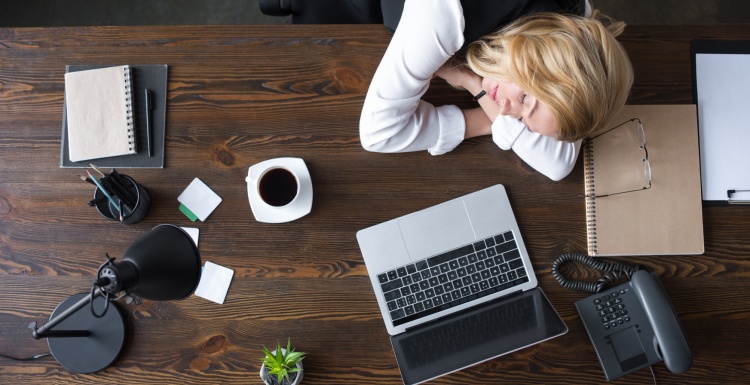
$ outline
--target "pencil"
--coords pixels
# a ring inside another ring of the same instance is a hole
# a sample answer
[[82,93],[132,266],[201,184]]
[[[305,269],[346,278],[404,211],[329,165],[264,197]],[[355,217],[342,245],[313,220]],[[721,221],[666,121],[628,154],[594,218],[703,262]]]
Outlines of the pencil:
[[93,185],[95,185],[95,183],[90,179],[81,175],[78,175],[82,180],[87,182]]
[[[90,166],[102,177],[106,176],[105,175],[97,166],[91,163],[90,162]],[[89,175],[90,177],[90,174]]]
[[86,171],[88,175],[91,179],[97,186],[112,204],[117,208],[120,215],[119,218],[122,222],[123,218],[121,210],[120,203],[116,202],[114,199],[106,190],[97,179],[92,176],[88,169]]

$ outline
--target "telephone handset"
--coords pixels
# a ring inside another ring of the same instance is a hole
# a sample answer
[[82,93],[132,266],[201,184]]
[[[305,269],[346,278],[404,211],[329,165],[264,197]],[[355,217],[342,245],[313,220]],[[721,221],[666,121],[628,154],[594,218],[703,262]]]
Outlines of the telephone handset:
[[[622,376],[663,361],[668,370],[675,373],[681,373],[687,371],[691,365],[692,357],[684,332],[664,289],[655,274],[642,268],[600,261],[581,254],[568,255],[558,258],[553,269],[553,275],[563,286],[596,292],[596,294],[576,302],[576,307],[602,366],[607,380],[611,381]],[[630,281],[611,288],[607,288],[608,283],[614,280],[610,277],[606,277],[593,284],[566,280],[558,271],[560,265],[571,260],[575,260],[618,275],[624,274],[630,277]]]

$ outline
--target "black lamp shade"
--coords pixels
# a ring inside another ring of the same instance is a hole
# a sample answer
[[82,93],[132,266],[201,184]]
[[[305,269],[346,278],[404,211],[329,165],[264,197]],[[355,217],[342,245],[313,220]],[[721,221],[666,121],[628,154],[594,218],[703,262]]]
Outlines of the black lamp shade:
[[117,265],[122,275],[122,287],[130,293],[145,299],[160,301],[183,299],[191,295],[198,285],[201,274],[201,262],[199,253],[191,237],[179,227],[171,225],[159,225],[135,240],[126,250]]

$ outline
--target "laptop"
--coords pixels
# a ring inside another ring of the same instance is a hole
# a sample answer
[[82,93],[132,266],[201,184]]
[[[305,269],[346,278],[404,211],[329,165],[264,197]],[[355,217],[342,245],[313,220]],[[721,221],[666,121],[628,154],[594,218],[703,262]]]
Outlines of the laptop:
[[358,231],[357,238],[394,351],[405,384],[418,384],[564,334],[569,330],[540,288],[504,188],[501,184],[494,186]]

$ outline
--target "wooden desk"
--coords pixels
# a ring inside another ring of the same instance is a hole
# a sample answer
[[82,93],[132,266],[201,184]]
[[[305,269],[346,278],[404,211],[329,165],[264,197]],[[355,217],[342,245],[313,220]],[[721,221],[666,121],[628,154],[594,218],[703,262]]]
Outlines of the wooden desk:
[[[434,381],[438,384],[559,383],[602,383],[605,377],[572,303],[587,294],[560,288],[548,271],[554,258],[562,252],[586,250],[581,160],[570,176],[555,184],[525,165],[511,152],[500,151],[487,137],[467,141],[447,156],[431,157],[426,152],[392,155],[366,153],[358,139],[359,114],[368,84],[390,38],[381,26],[251,26],[247,27],[125,27],[0,29],[0,353],[24,357],[47,351],[46,342],[33,340],[27,325],[32,321],[44,322],[61,299],[87,290],[105,252],[118,257],[137,236],[161,223],[200,227],[202,259],[232,268],[236,274],[223,306],[194,297],[178,302],[139,302],[121,307],[127,312],[128,338],[120,358],[110,368],[93,375],[72,375],[50,358],[23,364],[0,359],[0,383],[257,383],[262,348],[290,338],[298,350],[308,352],[304,384],[397,384],[400,377],[355,238],[356,230],[498,183],[506,185],[542,288],[568,324],[569,334]],[[145,185],[152,197],[152,211],[136,226],[107,222],[86,204],[93,190],[76,177],[82,170],[58,169],[65,64],[163,64],[169,64],[166,167],[162,170],[123,170]],[[661,277],[686,330],[694,355],[693,367],[684,375],[670,374],[662,364],[654,368],[658,383],[746,383],[750,377],[750,301],[750,207],[705,207],[705,255],[699,256],[640,257],[626,260],[652,266]],[[700,27],[631,26],[623,38],[637,71],[631,104],[692,103],[690,43],[691,38],[750,38],[748,26]],[[257,223],[250,212],[244,179],[249,165],[282,155],[305,158],[314,182],[313,212],[298,221],[276,225]],[[194,177],[200,177],[224,199],[205,223],[192,223],[178,211],[177,197]],[[469,96],[437,86],[428,95],[432,101],[471,104]],[[648,369],[617,380],[617,384],[653,382]]]

